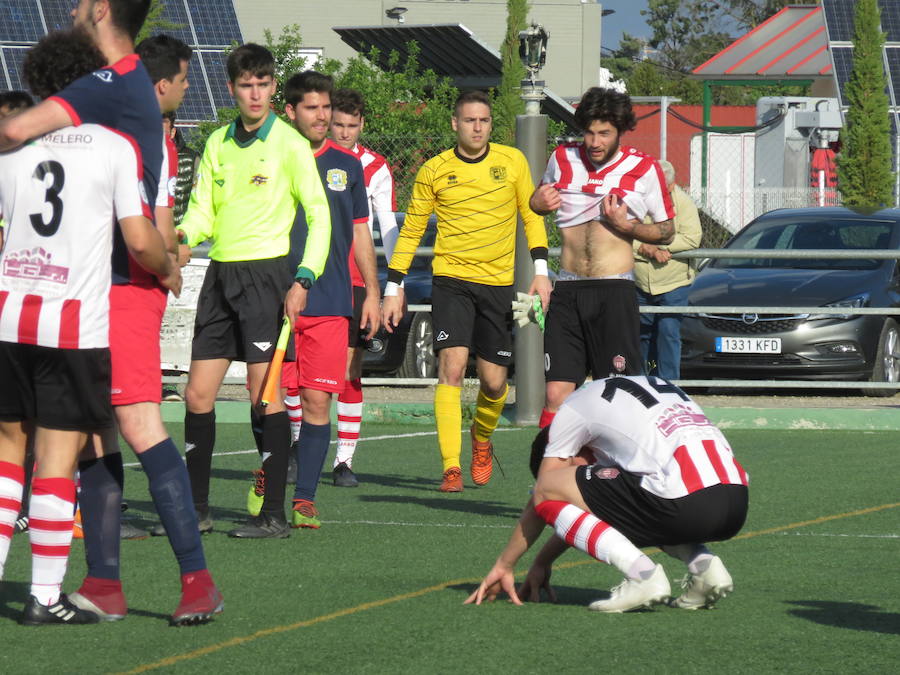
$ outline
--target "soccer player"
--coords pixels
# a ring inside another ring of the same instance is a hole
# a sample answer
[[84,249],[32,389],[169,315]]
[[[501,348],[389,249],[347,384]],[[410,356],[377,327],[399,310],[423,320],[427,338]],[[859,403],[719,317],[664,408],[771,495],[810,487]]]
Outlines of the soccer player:
[[[635,127],[636,121],[628,95],[614,90],[593,87],[583,95],[574,117],[583,133],[583,142],[559,145],[550,158],[540,185],[531,196],[530,207],[541,216],[556,211],[561,243],[560,271],[550,299],[544,334],[546,400],[539,424],[547,427],[564,399],[583,382],[589,371],[596,380],[612,374],[638,374],[643,371],[639,335],[639,312],[634,281],[632,243],[634,239],[649,243],[669,243],[674,235],[673,206],[658,162],[636,149],[620,145],[621,135]],[[649,215],[651,223],[641,222]]]
[[[540,430],[532,447],[532,470],[538,478],[534,491],[497,562],[467,603],[493,599],[501,590],[507,592],[514,603],[521,604],[520,596],[537,601],[542,588],[554,599],[549,583],[552,564],[570,545],[621,570],[627,578],[612,590],[611,597],[590,603],[590,610],[617,613],[667,602],[672,592],[664,569],[639,550],[654,545],[688,565],[685,592],[671,604],[687,610],[713,606],[717,600],[733,590],[733,580],[719,557],[712,554],[702,542],[727,540],[736,535],[745,521],[748,505],[748,478],[721,432],[706,417],[702,410],[680,388],[653,376],[617,376],[591,382],[568,397],[549,427]],[[546,522],[556,533],[538,553],[518,594],[514,588],[513,566],[540,535]]]
[[[30,625],[97,623],[98,614],[80,608],[60,592],[72,535],[75,494],[74,474],[77,457],[91,431],[114,427],[110,398],[109,305],[114,224],[118,220],[121,235],[134,261],[174,290],[180,285],[180,275],[150,219],[151,212],[141,188],[139,152],[130,140],[99,125],[87,124],[50,133],[11,153],[0,154],[0,213],[8,223],[0,264],[0,380],[5,384],[0,389],[0,577],[23,489],[25,446],[32,436],[37,460],[29,510],[33,565],[31,593],[22,620]],[[77,30],[50,34],[27,54],[23,73],[32,91],[44,98],[106,63],[104,57],[85,33]]]
[[[389,164],[383,156],[360,144],[359,139],[365,125],[365,101],[358,91],[351,89],[338,89],[332,95],[332,118],[329,133],[336,144],[353,152],[363,165],[365,186],[369,209],[368,224],[371,234],[377,220],[386,259],[390,261],[398,233],[395,215],[396,205],[393,176]],[[359,437],[363,406],[363,391],[361,386],[362,364],[366,342],[359,335],[366,327],[361,324],[361,314],[365,296],[365,283],[351,258],[354,314],[351,321],[347,376],[344,391],[339,394],[337,402],[338,428],[338,442],[333,468],[333,481],[335,486],[356,487],[359,481],[351,468]],[[289,415],[292,407],[288,404]]]
[[[179,230],[184,242],[192,247],[210,237],[210,264],[199,296],[192,348],[192,358],[186,391],[185,445],[195,508],[199,515],[201,530],[213,529],[209,508],[209,478],[215,439],[215,399],[231,360],[247,362],[252,417],[260,425],[266,487],[262,510],[235,536],[282,536],[288,530],[284,512],[285,481],[291,440],[288,417],[281,400],[272,401],[260,417],[255,410],[284,315],[293,323],[307,304],[309,290],[323,271],[330,241],[330,218],[328,204],[309,144],[269,108],[275,89],[274,58],[266,48],[248,42],[232,51],[227,60],[228,86],[240,112],[233,123],[214,132],[206,142],[198,182]],[[308,237],[298,266],[289,265],[290,232],[299,203],[306,214]]]
[[433,265],[432,317],[434,329],[434,349],[438,356],[438,385],[435,392],[435,416],[443,469],[441,492],[460,492],[463,488],[461,469],[461,387],[471,349],[475,351],[480,384],[475,419],[471,429],[472,451],[471,478],[476,485],[486,485],[492,474],[493,452],[490,437],[496,427],[507,396],[507,370],[512,354],[511,327],[517,211],[521,215],[536,271],[528,293],[538,293],[546,305],[551,288],[547,272],[547,239],[542,219],[527,206],[534,186],[525,156],[515,148],[489,143],[492,121],[490,100],[483,92],[473,91],[459,95],[450,122],[457,136],[457,146],[428,160],[419,170],[404,223],[390,261],[383,305],[383,320],[389,333],[398,324],[404,307],[401,283],[433,211],[437,216],[437,235]]
[[[304,416],[296,438],[297,478],[293,500],[292,527],[319,528],[321,523],[315,501],[318,481],[327,455],[331,435],[330,414],[332,395],[344,391],[348,352],[346,336],[357,338],[361,326],[367,327],[370,339],[380,326],[380,295],[373,244],[368,224],[368,209],[362,165],[353,153],[326,138],[332,114],[332,77],[313,71],[305,71],[291,77],[284,86],[285,111],[292,124],[308,142],[314,154],[320,177],[328,197],[331,216],[331,245],[324,272],[309,293],[306,307],[293,325],[296,361],[284,365],[281,382],[289,398],[300,397]],[[350,253],[366,283],[359,323],[349,322],[354,312],[350,268]],[[308,233],[306,213],[300,208],[291,233],[291,264],[305,248]],[[257,536],[257,531],[234,531],[233,536]]]

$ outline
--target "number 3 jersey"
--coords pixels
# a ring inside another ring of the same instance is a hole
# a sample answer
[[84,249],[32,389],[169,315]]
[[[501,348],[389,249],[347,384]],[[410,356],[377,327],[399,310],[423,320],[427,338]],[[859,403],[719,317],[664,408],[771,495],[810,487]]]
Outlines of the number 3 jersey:
[[599,480],[617,475],[612,472],[618,469],[641,476],[641,487],[660,497],[674,499],[717,484],[748,484],[748,475],[734,457],[724,435],[707,418],[699,406],[677,387],[656,377],[638,376],[621,376],[594,381],[582,387],[567,398],[551,424],[545,457],[575,457],[584,447],[593,453],[596,464],[613,471],[594,471],[591,478]]
[[67,349],[107,348],[113,226],[116,220],[132,216],[151,216],[142,182],[140,154],[135,145],[121,134],[97,125],[86,124],[57,130],[10,153],[0,154],[0,214],[5,222],[0,260],[0,341]]

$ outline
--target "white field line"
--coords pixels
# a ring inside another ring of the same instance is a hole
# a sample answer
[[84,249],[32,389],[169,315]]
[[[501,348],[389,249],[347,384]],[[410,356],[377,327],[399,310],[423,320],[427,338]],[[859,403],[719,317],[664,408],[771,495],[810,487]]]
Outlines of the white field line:
[[791,532],[780,532],[780,536],[795,536],[818,537],[862,538],[885,539],[900,539],[900,534],[849,534],[827,533],[813,533]]

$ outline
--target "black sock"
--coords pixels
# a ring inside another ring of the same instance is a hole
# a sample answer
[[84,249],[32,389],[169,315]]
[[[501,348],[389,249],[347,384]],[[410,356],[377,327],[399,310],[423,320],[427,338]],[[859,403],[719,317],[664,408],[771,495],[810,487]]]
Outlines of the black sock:
[[170,544],[179,564],[181,575],[206,569],[206,564],[199,531],[197,515],[193,506],[190,482],[185,465],[176,447],[170,437],[142,453],[138,454],[138,458],[148,478],[150,494],[167,534]]
[[121,509],[124,474],[121,452],[79,463],[81,492],[78,499],[81,512],[85,551],[88,569],[87,576],[106,579],[119,580]]
[[263,439],[263,417],[255,405],[251,405],[250,410],[251,430],[253,434],[258,453],[262,457],[264,452]]
[[284,506],[288,457],[290,449],[290,430],[289,419],[286,411],[263,416],[262,432],[263,447],[266,453],[262,468],[265,473],[265,496],[261,511],[280,520],[284,520]]
[[297,443],[297,452],[298,473],[294,496],[294,499],[306,499],[311,501],[315,500],[317,484],[321,474],[329,448],[331,428],[331,423],[319,425],[312,424],[304,420]]
[[199,414],[186,411],[185,418],[185,459],[190,480],[193,502],[198,511],[207,511],[209,502],[209,487],[212,455],[215,443],[215,410]]

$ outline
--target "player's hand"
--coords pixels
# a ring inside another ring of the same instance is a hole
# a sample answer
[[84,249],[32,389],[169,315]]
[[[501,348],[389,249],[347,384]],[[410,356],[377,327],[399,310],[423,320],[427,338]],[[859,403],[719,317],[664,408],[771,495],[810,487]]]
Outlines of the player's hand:
[[382,322],[388,333],[393,333],[395,328],[398,326],[403,316],[405,302],[404,299],[405,294],[402,288],[399,287],[397,296],[388,296],[382,299]]
[[291,326],[295,325],[298,316],[306,307],[308,296],[308,291],[295,281],[291,287],[286,296],[284,304],[284,313],[289,318]]
[[553,287],[549,277],[545,275],[535,275],[529,289],[529,295],[540,295],[542,309],[545,313],[548,308]]
[[162,286],[172,292],[176,298],[180,296],[182,288],[182,281],[181,269],[175,261],[173,257],[170,254],[170,273],[163,277],[159,277],[159,280]]
[[190,261],[192,257],[192,249],[185,244],[178,244],[177,254],[177,258],[179,266],[182,267],[186,266]]
[[362,308],[359,328],[362,330],[368,329],[365,339],[370,340],[374,337],[381,325],[380,298],[378,294],[371,294],[366,297]]
[[529,205],[532,210],[539,214],[545,214],[558,210],[562,204],[562,199],[559,191],[553,184],[543,184],[537,187],[529,200]]
[[479,605],[486,599],[490,602],[494,601],[501,592],[506,592],[512,604],[523,605],[516,592],[513,569],[497,563],[492,569],[479,586],[467,599],[463,604],[474,604]]
[[518,589],[518,596],[528,602],[533,602],[537,603],[541,602],[541,590],[545,592],[548,601],[552,603],[557,603],[557,598],[556,593],[550,585],[550,579],[552,570],[548,565],[546,567],[535,562],[529,570],[525,579]]
[[634,226],[634,221],[629,220],[627,206],[624,201],[617,195],[613,193],[609,193],[602,199],[602,210],[606,221],[613,229],[622,234],[629,236],[633,236]]

